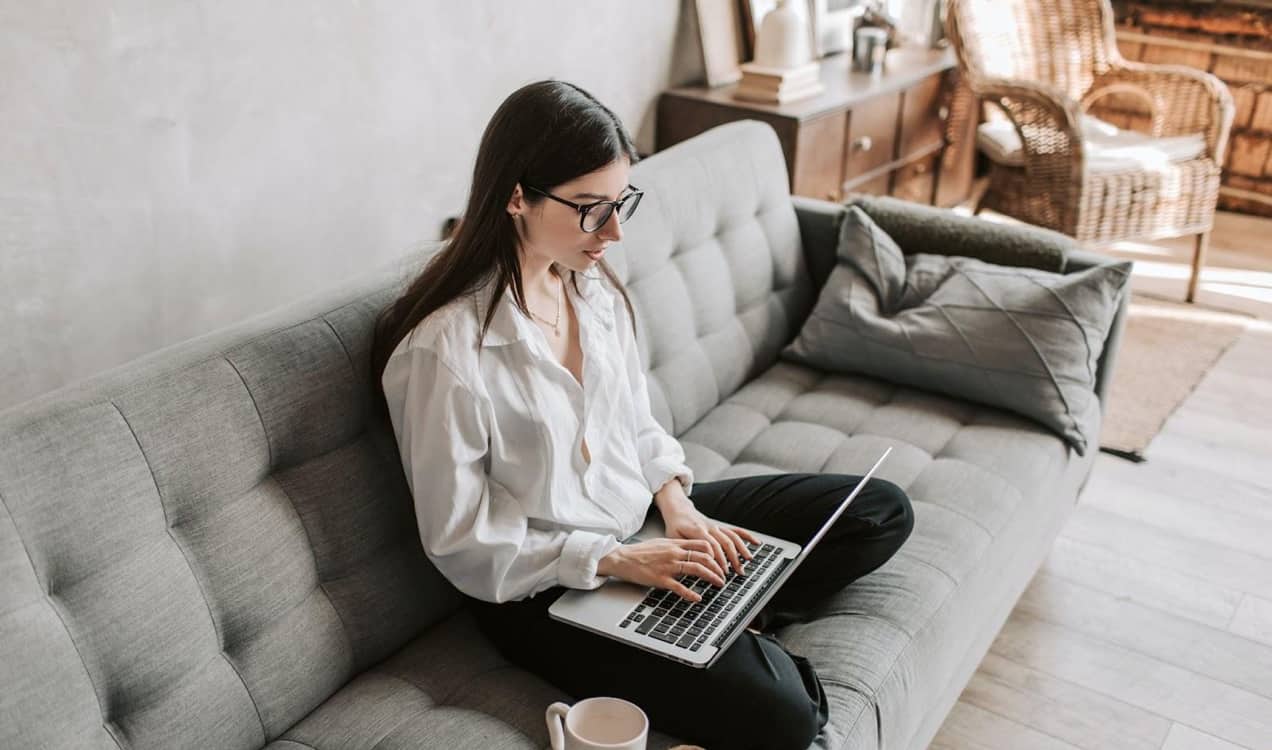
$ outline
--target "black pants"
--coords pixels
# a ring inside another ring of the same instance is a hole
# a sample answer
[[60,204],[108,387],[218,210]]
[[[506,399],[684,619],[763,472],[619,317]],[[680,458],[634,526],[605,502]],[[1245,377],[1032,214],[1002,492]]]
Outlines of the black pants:
[[[694,668],[551,619],[546,610],[567,589],[558,586],[523,600],[496,604],[465,597],[482,630],[508,660],[541,677],[576,699],[597,695],[619,696],[643,707],[655,729],[710,749],[734,750],[792,748],[806,750],[827,720],[829,706],[818,677],[807,660],[786,650],[769,631],[794,622],[806,621],[814,603],[884,564],[908,538],[914,522],[909,498],[899,486],[875,477],[761,613],[755,625],[765,633],[744,632],[709,669]],[[710,518],[802,543],[806,542],[862,477],[850,474],[773,474],[694,484],[691,501]]]

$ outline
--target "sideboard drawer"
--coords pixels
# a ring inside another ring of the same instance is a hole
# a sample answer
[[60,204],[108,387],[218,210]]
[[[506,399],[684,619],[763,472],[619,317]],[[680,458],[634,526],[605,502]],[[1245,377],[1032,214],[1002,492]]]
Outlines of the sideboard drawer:
[[901,115],[898,157],[904,160],[921,152],[939,148],[942,144],[946,112],[941,112],[942,76],[936,75],[927,78],[904,92]]
[[848,128],[843,175],[845,184],[853,184],[856,179],[895,160],[895,143],[900,97],[899,92],[877,96],[853,108],[848,115]]
[[888,195],[891,181],[893,174],[889,172],[883,172],[877,176],[863,181],[861,180],[845,184],[841,192],[845,201],[855,195]]
[[936,153],[914,161],[896,171],[891,192],[892,196],[904,200],[927,204],[932,204],[936,164],[939,157]]
[[847,111],[837,111],[804,123],[796,134],[796,144],[792,174],[792,193],[800,195],[816,197],[825,200],[840,201],[840,169],[843,159],[845,123],[847,119]]

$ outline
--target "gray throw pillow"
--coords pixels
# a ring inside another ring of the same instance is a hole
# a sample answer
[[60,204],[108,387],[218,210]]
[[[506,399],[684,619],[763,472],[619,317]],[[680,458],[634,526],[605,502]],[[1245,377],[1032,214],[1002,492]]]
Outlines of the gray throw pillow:
[[781,357],[826,371],[863,374],[1009,410],[1031,418],[1059,434],[1083,456],[1095,435],[1085,435],[1080,420],[1095,397],[1096,365],[1130,275],[1132,262],[1114,262],[1067,274],[1029,268],[1001,266],[966,257],[919,253],[907,256],[860,208],[848,207],[839,228],[838,260],[798,338],[784,349]]

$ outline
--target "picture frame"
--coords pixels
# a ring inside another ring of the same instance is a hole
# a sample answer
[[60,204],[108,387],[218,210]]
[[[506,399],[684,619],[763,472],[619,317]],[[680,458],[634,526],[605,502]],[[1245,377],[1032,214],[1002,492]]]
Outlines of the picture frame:
[[817,41],[815,49],[818,57],[841,53],[852,53],[853,34],[859,21],[870,6],[872,0],[812,0],[811,16],[814,34]]
[[743,28],[738,0],[694,0],[706,82],[710,88],[737,82],[742,76],[740,67],[745,55]]

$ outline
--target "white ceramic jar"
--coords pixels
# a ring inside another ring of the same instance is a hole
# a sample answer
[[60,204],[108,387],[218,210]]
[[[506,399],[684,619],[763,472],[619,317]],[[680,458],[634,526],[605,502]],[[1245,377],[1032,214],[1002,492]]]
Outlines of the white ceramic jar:
[[795,68],[806,64],[812,59],[807,22],[803,14],[794,8],[789,0],[778,0],[777,7],[764,16],[757,34],[754,62],[758,65],[775,68]]

